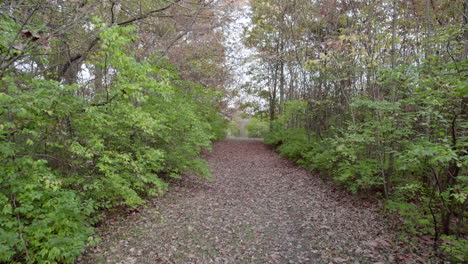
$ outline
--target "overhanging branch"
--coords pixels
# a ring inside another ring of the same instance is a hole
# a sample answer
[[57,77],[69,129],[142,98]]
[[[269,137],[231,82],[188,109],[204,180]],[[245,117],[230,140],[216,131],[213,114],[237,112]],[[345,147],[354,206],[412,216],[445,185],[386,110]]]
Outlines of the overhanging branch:
[[133,23],[133,22],[144,19],[156,13],[158,13],[166,10],[170,8],[175,4],[178,2],[180,2],[180,0],[177,0],[170,3],[170,4],[162,8],[158,9],[152,10],[146,13],[141,15],[119,23],[116,24],[120,26],[121,26]]

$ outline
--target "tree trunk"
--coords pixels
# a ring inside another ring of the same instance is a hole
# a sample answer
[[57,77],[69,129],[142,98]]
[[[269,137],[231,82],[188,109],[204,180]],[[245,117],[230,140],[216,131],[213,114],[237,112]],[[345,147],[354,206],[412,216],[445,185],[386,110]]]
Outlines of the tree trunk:
[[425,28],[426,26],[426,31],[425,50],[425,58],[428,59],[431,55],[432,54],[431,49],[430,42],[432,30],[431,15],[431,5],[430,0],[426,0],[425,17],[426,23]]
[[270,103],[269,107],[270,117],[270,131],[272,131],[272,127],[275,116],[276,101],[277,81],[278,65],[279,64],[275,63],[273,77],[273,86],[270,91]]
[[465,0],[464,3],[463,8],[464,6],[464,36],[464,50],[462,56],[462,60],[464,60],[468,59],[468,0]]
[[284,63],[282,59],[281,58],[280,65],[280,80],[279,91],[280,95],[279,110],[279,114],[282,114],[283,112],[284,94],[285,81],[284,74]]

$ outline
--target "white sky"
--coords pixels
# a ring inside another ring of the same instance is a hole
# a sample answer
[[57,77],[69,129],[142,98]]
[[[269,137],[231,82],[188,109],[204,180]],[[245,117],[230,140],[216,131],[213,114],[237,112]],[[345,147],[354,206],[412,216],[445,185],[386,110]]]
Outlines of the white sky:
[[[225,44],[227,48],[227,65],[231,68],[234,78],[234,82],[230,85],[229,89],[233,89],[238,90],[243,85],[251,81],[251,77],[248,73],[249,69],[255,66],[258,61],[256,56],[257,52],[253,49],[246,47],[243,43],[242,38],[245,28],[251,28],[251,12],[250,5],[245,4],[239,6],[232,14],[234,20],[226,27],[225,32],[226,40]],[[248,101],[258,101],[259,98],[247,94],[240,89],[240,97],[235,100],[238,101],[244,102]],[[231,107],[233,107],[236,102],[231,102]]]

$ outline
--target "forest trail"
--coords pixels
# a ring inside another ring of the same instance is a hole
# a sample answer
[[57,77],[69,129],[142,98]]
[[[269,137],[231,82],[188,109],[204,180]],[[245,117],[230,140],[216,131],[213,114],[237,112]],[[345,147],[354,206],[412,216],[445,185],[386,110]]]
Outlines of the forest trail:
[[80,258],[79,263],[272,263],[387,263],[396,261],[391,250],[392,246],[391,233],[375,206],[347,195],[322,182],[318,176],[310,174],[283,158],[259,141],[230,140],[216,143],[213,152],[208,154],[207,159],[215,181],[209,182],[190,177],[174,182],[170,191],[162,197],[156,199],[144,209],[125,218],[112,218],[99,228],[103,241],[98,247],[90,249],[86,255]]

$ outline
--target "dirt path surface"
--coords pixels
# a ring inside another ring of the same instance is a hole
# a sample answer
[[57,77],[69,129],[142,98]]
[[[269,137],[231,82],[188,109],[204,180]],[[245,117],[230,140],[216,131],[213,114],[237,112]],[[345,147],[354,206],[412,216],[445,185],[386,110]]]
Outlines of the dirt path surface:
[[397,262],[390,250],[393,246],[384,221],[373,205],[348,196],[322,182],[319,177],[308,173],[282,158],[262,142],[229,140],[215,144],[213,152],[207,157],[215,182],[208,182],[188,177],[173,184],[170,192],[149,204],[145,209],[119,220],[110,220],[99,229],[103,241],[98,247],[90,249],[88,253],[80,259],[80,263],[273,263],[382,263]]

